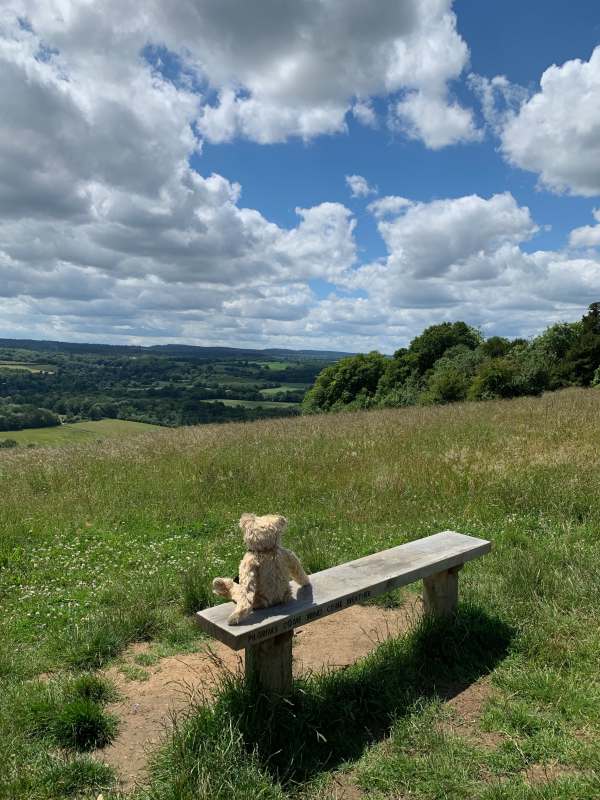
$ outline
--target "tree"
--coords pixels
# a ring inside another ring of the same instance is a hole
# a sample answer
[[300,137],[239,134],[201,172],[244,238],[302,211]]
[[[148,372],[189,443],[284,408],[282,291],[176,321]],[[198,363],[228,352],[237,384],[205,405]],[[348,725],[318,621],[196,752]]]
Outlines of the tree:
[[585,386],[589,386],[600,363],[600,302],[590,304],[587,314],[581,320],[581,333],[565,354],[562,369],[563,375],[571,382]]
[[424,330],[422,334],[413,339],[409,347],[407,356],[414,364],[419,373],[423,374],[434,366],[435,362],[444,355],[446,351],[455,346],[462,345],[469,349],[476,349],[482,342],[482,336],[478,331],[461,320],[453,323],[447,322],[431,326]]
[[375,395],[378,384],[386,366],[386,358],[378,352],[374,351],[366,355],[362,354],[344,358],[321,371],[317,378],[313,387],[307,392],[302,405],[304,411],[326,411],[354,405],[354,407],[367,407]]

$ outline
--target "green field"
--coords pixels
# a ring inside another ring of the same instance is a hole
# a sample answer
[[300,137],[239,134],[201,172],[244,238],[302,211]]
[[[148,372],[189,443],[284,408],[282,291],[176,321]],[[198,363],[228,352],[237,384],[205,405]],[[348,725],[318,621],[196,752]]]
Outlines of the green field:
[[159,426],[139,422],[114,419],[103,419],[103,420],[75,423],[52,427],[26,429],[17,431],[0,431],[0,439],[11,439],[17,441],[19,446],[35,445],[60,446],[79,442],[98,441],[109,438],[119,438],[160,429]]
[[40,364],[27,362],[5,361],[0,361],[0,370],[6,369],[22,371],[33,373],[47,372],[51,373],[55,373],[55,367],[52,365]]
[[293,366],[293,362],[287,361],[264,361],[250,361],[247,363],[251,364],[266,368],[270,370],[277,371],[282,370],[289,366]]
[[[600,390],[570,389],[536,398],[339,414],[157,431],[153,434],[57,449],[5,451],[0,458],[0,796],[1,800],[117,799],[111,771],[85,754],[90,732],[109,740],[114,724],[102,707],[108,691],[88,674],[111,662],[130,642],[148,640],[181,652],[198,641],[189,613],[214,600],[209,587],[214,575],[235,575],[243,549],[236,522],[242,512],[281,512],[290,519],[286,540],[311,572],[448,528],[493,540],[493,551],[461,571],[461,606],[456,618],[391,640],[355,666],[303,679],[285,701],[255,696],[236,680],[226,683],[213,706],[197,700],[165,740],[143,787],[130,796],[136,800],[363,800],[594,800],[600,796],[600,481]],[[490,689],[464,720],[447,699],[481,681]]]
[[298,403],[284,402],[280,402],[256,400],[221,399],[216,399],[205,402],[218,402],[230,406],[244,406],[250,408],[257,407],[268,408],[291,407],[298,406]]
[[305,383],[286,383],[274,388],[270,388],[261,390],[261,394],[266,397],[280,392],[291,391],[302,391],[306,390],[310,388],[311,384]]

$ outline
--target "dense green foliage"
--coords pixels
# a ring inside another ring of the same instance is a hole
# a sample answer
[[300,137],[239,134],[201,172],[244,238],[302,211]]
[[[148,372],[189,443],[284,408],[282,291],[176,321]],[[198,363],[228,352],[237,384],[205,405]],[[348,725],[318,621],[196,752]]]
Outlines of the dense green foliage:
[[22,430],[28,428],[40,428],[56,426],[60,425],[60,419],[58,415],[47,409],[43,408],[38,408],[34,405],[28,403],[19,405],[11,403],[6,403],[0,402],[0,431],[11,431]]
[[[132,800],[287,800],[334,800],[347,785],[348,795],[383,800],[590,800],[600,796],[600,607],[600,485],[598,429],[600,390],[573,388],[536,398],[312,416],[234,425],[157,430],[146,435],[52,450],[4,450],[0,452],[0,799],[5,800],[121,799],[112,771],[79,749],[109,740],[116,730],[106,708],[107,689],[90,680],[89,671],[105,667],[132,642],[146,641],[156,657],[204,645],[187,613],[213,600],[209,582],[216,574],[235,575],[244,548],[236,521],[243,511],[284,512],[290,521],[286,539],[311,572],[448,528],[494,540],[492,552],[460,571],[461,610],[456,620],[439,630],[425,626],[387,643],[357,665],[298,680],[291,702],[271,704],[238,684],[225,686],[214,704],[191,706],[179,720]],[[468,707],[446,701],[464,690],[474,703]],[[322,658],[338,663],[334,636]]]
[[43,342],[36,343],[16,342],[10,348],[7,340],[2,340],[0,348],[0,431],[10,431],[83,420],[118,419],[170,426],[189,425],[211,422],[245,421],[263,418],[295,415],[307,389],[320,371],[331,360],[328,356],[297,354],[277,361],[269,351],[248,351],[248,356],[237,355],[234,349],[226,349],[220,359],[205,349],[192,347],[140,348],[77,345]]
[[344,358],[323,370],[303,401],[303,409],[307,412],[365,408],[439,404],[466,400],[485,400],[531,395],[572,385],[587,386],[600,384],[600,303],[594,303],[580,322],[555,324],[531,341],[521,339],[509,340],[496,336],[484,340],[479,332],[463,322],[447,322],[429,327],[412,341],[408,348],[398,350],[390,360],[376,352]]

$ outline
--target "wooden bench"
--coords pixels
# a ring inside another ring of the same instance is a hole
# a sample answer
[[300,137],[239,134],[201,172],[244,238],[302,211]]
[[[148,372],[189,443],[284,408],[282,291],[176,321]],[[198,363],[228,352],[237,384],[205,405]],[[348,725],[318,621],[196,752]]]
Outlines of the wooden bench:
[[454,612],[458,601],[458,572],[465,563],[490,552],[491,542],[450,531],[445,531],[428,537],[414,541],[312,574],[310,586],[302,588],[295,586],[293,599],[285,604],[253,612],[242,624],[230,626],[227,619],[233,608],[233,603],[225,603],[197,612],[197,621],[202,629],[234,650],[245,648],[246,676],[257,681],[266,690],[285,694],[292,684],[292,636],[295,628],[386,592],[422,579],[424,583],[423,601],[426,613],[445,615]]

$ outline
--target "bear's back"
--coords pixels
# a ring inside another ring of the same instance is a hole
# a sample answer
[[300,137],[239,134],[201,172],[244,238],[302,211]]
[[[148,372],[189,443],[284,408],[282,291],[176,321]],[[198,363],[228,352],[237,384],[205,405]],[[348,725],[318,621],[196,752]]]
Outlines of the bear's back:
[[287,601],[291,596],[291,592],[288,572],[282,552],[278,549],[261,553],[247,553],[246,558],[250,557],[248,567],[255,567],[257,571],[257,585],[253,607],[258,608],[268,607]]

